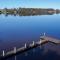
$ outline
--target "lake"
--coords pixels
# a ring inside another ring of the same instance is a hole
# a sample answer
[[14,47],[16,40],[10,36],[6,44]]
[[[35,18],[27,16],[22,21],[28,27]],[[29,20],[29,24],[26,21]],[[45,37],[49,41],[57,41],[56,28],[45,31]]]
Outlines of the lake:
[[[5,51],[13,49],[13,47],[17,47],[18,48],[24,46],[24,45],[26,42],[28,46],[29,43],[32,43],[32,41],[38,41],[38,39],[39,41],[41,34],[42,36],[45,31],[46,35],[54,37],[60,39],[60,14],[48,15],[42,15],[38,16],[40,15],[36,16],[15,16],[11,15],[13,16],[10,15],[6,16],[2,14],[1,16],[0,14],[0,51],[5,50]],[[38,47],[28,51],[21,54],[19,54],[15,56],[11,57],[8,59],[5,60],[60,60],[60,45],[56,45],[51,43],[46,43],[48,44],[45,44],[40,47]]]

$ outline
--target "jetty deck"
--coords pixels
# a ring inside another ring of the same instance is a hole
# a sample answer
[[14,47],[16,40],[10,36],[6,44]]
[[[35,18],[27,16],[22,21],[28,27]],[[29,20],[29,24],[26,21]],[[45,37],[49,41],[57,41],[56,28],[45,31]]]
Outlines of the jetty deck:
[[46,36],[41,36],[40,39],[42,40],[46,40],[50,42],[57,43],[55,44],[60,44],[60,40],[52,37]]
[[41,45],[45,43],[49,42],[57,44],[60,44],[60,40],[58,39],[54,39],[56,38],[49,37],[44,34],[43,36],[40,36],[40,40],[36,42],[33,41],[32,43],[27,46],[26,42],[25,45],[22,47],[17,49],[15,46],[14,49],[5,53],[4,49],[2,52],[2,54],[0,54],[0,59],[2,59],[10,56],[15,55],[18,53],[24,52],[31,49]]

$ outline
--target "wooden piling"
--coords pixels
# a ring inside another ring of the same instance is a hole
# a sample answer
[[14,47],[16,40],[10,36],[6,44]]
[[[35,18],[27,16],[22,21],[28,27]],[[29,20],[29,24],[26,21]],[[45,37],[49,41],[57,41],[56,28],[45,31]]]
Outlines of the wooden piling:
[[16,47],[14,47],[14,53],[16,53]]
[[5,55],[5,51],[3,49],[3,58]]
[[26,42],[25,44],[25,48],[27,48]]

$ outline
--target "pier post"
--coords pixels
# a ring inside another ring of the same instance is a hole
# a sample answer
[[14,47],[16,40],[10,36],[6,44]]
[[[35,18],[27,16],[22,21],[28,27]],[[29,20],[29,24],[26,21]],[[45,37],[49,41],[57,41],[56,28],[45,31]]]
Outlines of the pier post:
[[25,44],[25,49],[27,46],[25,42]]
[[40,49],[41,47],[41,38],[40,40]]
[[16,47],[14,47],[14,53],[16,53]]
[[41,43],[41,38],[40,40],[40,45]]
[[33,45],[35,45],[35,42],[33,40]]
[[3,49],[3,56],[5,56],[5,53]]

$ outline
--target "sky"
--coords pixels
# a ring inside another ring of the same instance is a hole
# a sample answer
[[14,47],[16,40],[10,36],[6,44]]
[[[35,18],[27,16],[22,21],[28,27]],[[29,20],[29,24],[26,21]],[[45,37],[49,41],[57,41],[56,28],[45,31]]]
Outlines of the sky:
[[16,8],[20,7],[31,8],[49,8],[60,9],[60,0],[0,0],[0,8]]

